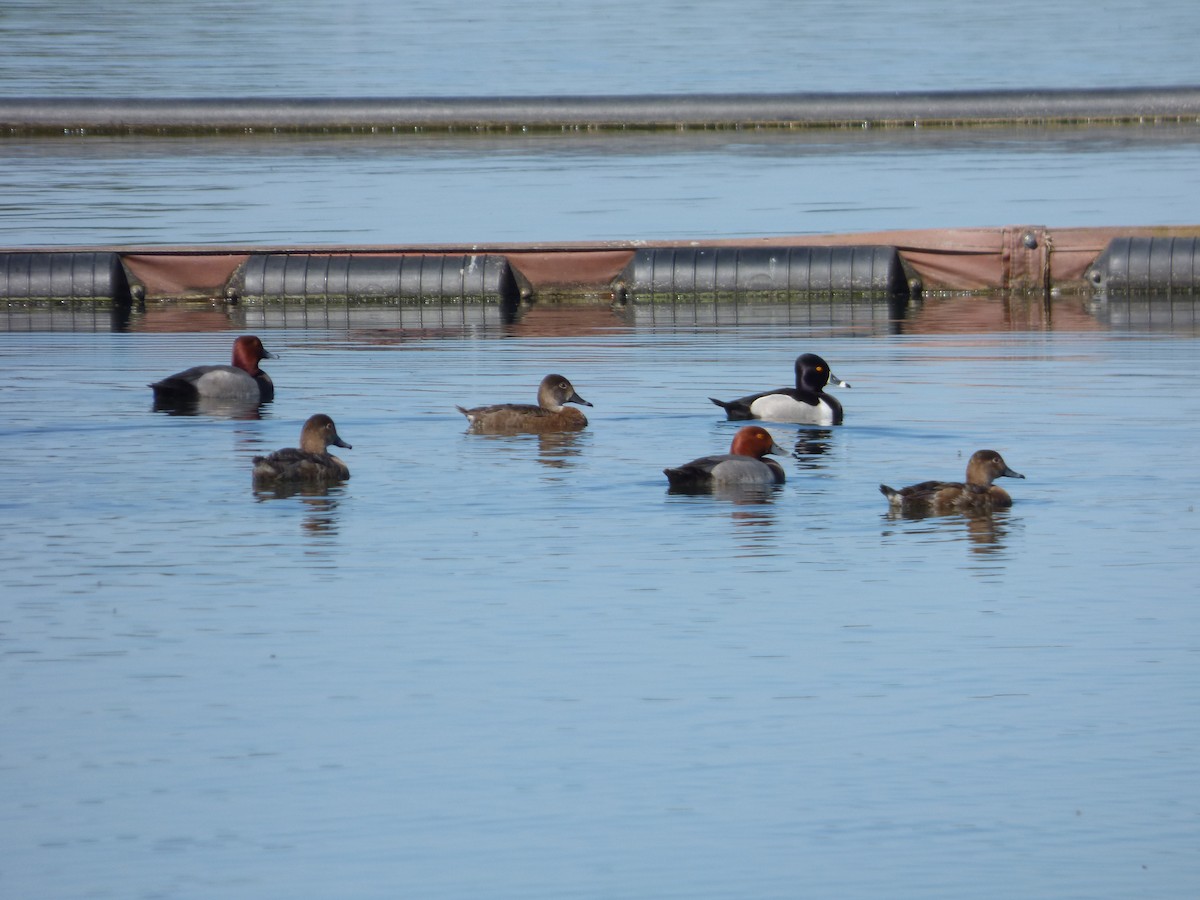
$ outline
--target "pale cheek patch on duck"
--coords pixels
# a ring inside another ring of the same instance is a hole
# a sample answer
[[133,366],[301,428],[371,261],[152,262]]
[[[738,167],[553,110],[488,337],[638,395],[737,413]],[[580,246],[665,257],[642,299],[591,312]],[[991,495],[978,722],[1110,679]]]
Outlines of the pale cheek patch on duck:
[[769,421],[802,422],[814,424],[832,424],[834,419],[833,411],[822,401],[811,403],[802,402],[785,394],[769,394],[754,401],[751,405],[751,412],[760,419]]

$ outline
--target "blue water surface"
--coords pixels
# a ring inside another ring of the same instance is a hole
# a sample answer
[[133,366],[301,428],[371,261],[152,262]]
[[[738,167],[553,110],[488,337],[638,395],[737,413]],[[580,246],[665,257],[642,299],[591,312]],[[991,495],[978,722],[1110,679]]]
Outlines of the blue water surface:
[[115,0],[102,6],[52,0],[9,0],[0,15],[0,89],[5,95],[248,96],[459,96],[743,92],[937,90],[971,88],[1117,87],[1200,83],[1200,67],[1193,48],[1198,14],[1190,0],[1162,0],[1150,12],[1137,4],[1067,0],[1058,3],[915,0],[900,7],[878,0],[784,4],[759,0],[642,3],[624,0],[562,4],[537,0],[430,0],[401,4],[367,0],[338,5],[260,0],[155,3],[152,13],[137,0]]
[[264,138],[0,140],[0,246],[295,245],[445,244],[680,239],[1032,224],[1065,227],[1195,224],[1194,198],[1200,191],[1200,154],[1195,127],[1160,126],[1147,128],[942,133],[788,133],[437,139],[385,136],[346,140]]
[[[0,443],[6,463],[0,494],[0,896],[71,898],[794,898],[1194,898],[1200,879],[1200,664],[1196,509],[1200,350],[1192,297],[1126,305],[1068,296],[1031,324],[999,298],[972,298],[969,315],[931,297],[902,324],[871,316],[849,326],[786,315],[772,325],[716,327],[674,309],[542,330],[525,323],[425,326],[191,308],[112,334],[108,315],[74,307],[0,310]],[[1028,224],[1051,226],[1194,224],[1200,155],[1192,122],[1137,127],[475,137],[0,138],[0,246],[409,244],[721,237]],[[0,92],[5,96],[407,96],[1068,88],[1199,84],[1195,3],[1056,3],[594,3],[12,2],[0,8]],[[788,383],[795,355],[818,350],[849,383],[844,427],[774,426],[789,483],[757,502],[668,494],[661,468],[727,447],[734,429],[707,400]],[[255,419],[152,411],[148,382],[195,363],[225,361],[233,335],[250,329],[266,340],[279,398]],[[1028,478],[1009,484],[1017,505],[988,519],[891,519],[877,484],[960,477],[970,451],[993,447]],[[252,456],[295,442],[301,421],[318,410],[336,417],[353,478],[320,496],[265,497],[250,488]],[[587,431],[560,439],[466,435],[456,404],[531,399],[538,379],[559,369],[595,404]]]
[[[1200,678],[1196,613],[1197,479],[1186,450],[1200,440],[1194,324],[956,334],[845,333],[810,327],[611,326],[553,338],[514,330],[262,329],[279,395],[257,420],[153,413],[147,382],[187,364],[224,358],[232,334],[9,333],[0,338],[8,476],[0,488],[3,718],[0,884],[13,896],[438,897],[879,897],[1191,897],[1200,874],[1196,851]],[[770,427],[785,448],[788,483],[767,498],[672,496],[660,469],[727,446],[734,429],[706,399],[788,382],[795,353],[815,349],[850,383],[842,428]],[[890,519],[877,484],[957,477],[978,447],[998,448],[1026,480],[1009,483],[1016,505],[988,519]],[[251,456],[294,443],[301,421],[316,410],[331,413],[347,441],[352,480],[320,496],[268,497],[251,491]],[[454,405],[529,398],[547,370],[563,371],[594,405],[588,430],[562,438],[470,436]]]
[[[452,140],[393,134],[338,140],[269,136],[160,140],[84,137],[0,139],[0,247],[195,244],[401,244],[668,239],[1035,224],[1053,226],[1194,224],[1200,158],[1196,123],[1151,123],[1120,129],[1085,128],[703,133],[519,136]],[[16,1],[0,9],[0,94],[11,97],[403,97],[730,92],[806,92],[1089,88],[1200,85],[1194,39],[1198,18],[1191,0],[1157,3],[1152,14],[1129,3],[908,3],[903,9],[881,2],[778,4],[707,0],[690,4],[495,2],[350,3],[191,2],[79,4]]]

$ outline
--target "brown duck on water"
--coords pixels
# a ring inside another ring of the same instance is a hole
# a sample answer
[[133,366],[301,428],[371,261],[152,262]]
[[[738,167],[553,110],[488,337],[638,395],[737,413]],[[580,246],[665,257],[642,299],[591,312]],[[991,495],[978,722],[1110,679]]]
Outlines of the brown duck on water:
[[526,404],[500,404],[471,408],[455,407],[468,418],[470,431],[477,433],[543,433],[580,430],[587,426],[588,420],[580,410],[563,405],[573,403],[591,407],[591,403],[580,397],[569,380],[562,375],[550,374],[541,381],[538,391],[538,405]]
[[327,451],[330,445],[352,449],[338,434],[333,420],[326,414],[315,414],[306,421],[301,430],[300,447],[281,449],[268,455],[254,458],[253,480],[257,486],[287,484],[325,484],[344,480],[350,477],[349,469],[342,460]]
[[1025,476],[1011,469],[999,453],[993,450],[979,450],[972,455],[967,466],[965,483],[953,482],[927,481],[897,490],[881,483],[880,491],[887,497],[892,510],[911,515],[934,515],[958,512],[989,512],[994,509],[1011,507],[1013,498],[1004,490],[992,483],[998,477],[1024,478]]

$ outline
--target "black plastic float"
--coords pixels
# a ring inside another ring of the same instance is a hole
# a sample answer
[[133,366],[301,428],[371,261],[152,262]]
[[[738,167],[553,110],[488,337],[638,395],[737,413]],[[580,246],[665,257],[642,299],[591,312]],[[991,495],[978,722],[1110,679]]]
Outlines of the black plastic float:
[[380,256],[306,253],[253,254],[231,281],[228,294],[254,301],[290,300],[294,301],[341,300],[458,303],[498,303],[503,309],[515,309],[519,300],[519,289],[511,266],[505,256],[492,254],[443,255],[429,254]]
[[[903,235],[897,245],[869,243],[799,245],[786,243],[631,246],[507,247],[476,252],[387,249],[259,251],[183,248],[172,250],[0,250],[0,301],[23,306],[32,303],[106,305],[129,312],[134,301],[215,299],[256,304],[336,302],[404,306],[499,307],[506,318],[543,296],[557,303],[574,292],[591,304],[609,297],[619,306],[736,301],[740,303],[881,300],[903,303],[927,290],[967,290],[1003,289],[1012,252],[999,235],[966,233],[960,247],[953,232]],[[1123,235],[1109,228],[1102,237],[1064,232],[1058,243],[1046,238],[1047,257],[1041,264],[1057,266],[1062,279],[1048,279],[1046,289],[1090,289],[1097,294],[1166,292],[1193,297],[1200,293],[1200,237],[1190,225],[1177,236]]]
[[654,248],[638,250],[623,277],[626,298],[635,303],[655,302],[685,296],[815,295],[819,296],[896,298],[909,296],[910,285],[896,247],[863,245],[857,246],[799,247],[710,247]]
[[1113,239],[1088,270],[1088,279],[1100,291],[1122,293],[1183,292],[1193,293],[1200,289],[1200,239],[1192,237],[1119,237]]
[[115,252],[83,252],[56,251],[52,252],[0,252],[0,297],[11,300],[110,300],[119,305],[127,306],[131,304],[130,286],[119,255]]

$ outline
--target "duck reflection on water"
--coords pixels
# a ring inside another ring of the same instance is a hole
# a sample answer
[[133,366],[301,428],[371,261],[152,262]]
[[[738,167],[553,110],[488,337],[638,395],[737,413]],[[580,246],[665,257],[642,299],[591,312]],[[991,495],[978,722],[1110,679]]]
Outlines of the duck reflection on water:
[[[904,513],[893,509],[882,515],[885,522],[895,523],[897,527],[885,528],[882,534],[883,538],[912,539],[927,543],[942,543],[948,541],[965,541],[972,555],[998,563],[1006,558],[1009,537],[1016,521],[1011,509],[1001,509],[988,512],[973,511],[954,514]],[[904,527],[903,523],[910,523],[910,527]]]
[[549,468],[569,469],[577,463],[582,451],[582,441],[587,437],[583,432],[575,431],[544,433],[536,435],[538,450],[538,461]]
[[331,496],[328,489],[323,495],[318,493],[306,494],[300,499],[305,513],[301,523],[302,530],[313,536],[335,536],[339,528],[338,499],[336,494],[340,492],[341,488],[331,488],[335,493]]
[[798,469],[815,470],[826,468],[826,460],[822,458],[829,452],[833,438],[834,428],[807,428],[801,427],[797,433],[792,456],[796,461]]
[[215,418],[235,420],[258,420],[262,418],[265,404],[261,401],[253,400],[201,397],[192,399],[156,397],[153,403],[152,411],[172,416],[209,416]]
[[265,483],[258,482],[253,484],[252,495],[259,501],[288,499],[296,496],[305,500],[335,497],[345,492],[345,484],[338,482],[325,483],[315,482],[287,482]]
[[261,503],[296,499],[302,514],[299,527],[303,533],[315,539],[329,538],[337,535],[340,528],[340,498],[345,492],[345,485],[341,483],[323,485],[316,483],[286,483],[268,486],[256,485],[251,492],[255,501]]
[[[561,431],[541,433],[501,433],[480,435],[476,438],[512,448],[514,457],[528,458],[530,444],[537,443],[536,461],[552,469],[568,469],[573,467],[579,462],[584,448],[591,439],[586,431],[579,431]],[[468,431],[474,438],[475,433]]]

